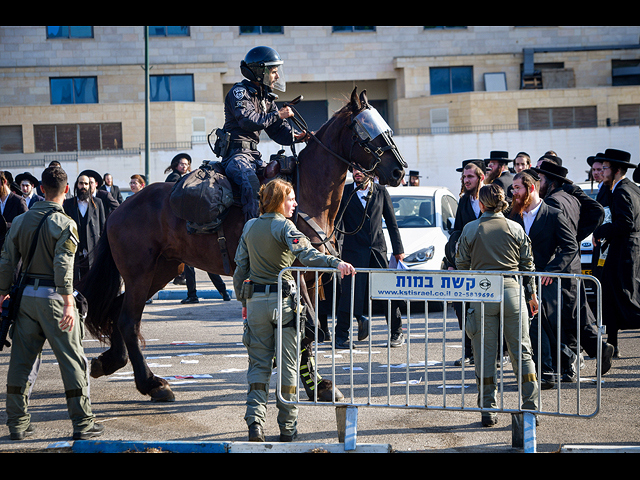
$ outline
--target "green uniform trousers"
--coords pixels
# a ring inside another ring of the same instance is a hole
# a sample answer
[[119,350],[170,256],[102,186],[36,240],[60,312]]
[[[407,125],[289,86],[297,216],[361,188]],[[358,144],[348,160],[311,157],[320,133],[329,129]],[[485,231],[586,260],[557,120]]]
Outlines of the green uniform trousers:
[[[264,425],[266,416],[269,386],[272,376],[273,360],[276,355],[277,341],[277,322],[278,296],[277,292],[265,293],[256,292],[246,301],[247,313],[243,342],[247,349],[249,357],[247,376],[249,387],[246,404],[245,420],[248,426],[255,422]],[[298,381],[297,331],[295,327],[283,327],[282,332],[282,397],[286,402],[295,401]],[[298,408],[295,404],[284,403],[277,399],[278,414],[277,419],[281,434],[290,435],[295,434],[297,426]],[[294,318],[291,298],[285,298],[283,302],[283,326]]]
[[[538,410],[538,386],[535,371],[535,365],[532,359],[532,349],[529,333],[529,322],[526,302],[523,295],[521,296],[517,281],[513,279],[504,277],[504,336],[508,349],[514,373],[518,377],[519,362],[518,358],[520,338],[522,345],[522,408],[528,410]],[[478,406],[482,408],[497,409],[497,372],[496,359],[500,358],[498,351],[500,343],[500,317],[501,303],[484,303],[484,359],[481,358],[481,303],[471,302],[468,311],[466,323],[466,331],[472,342],[475,361],[476,382],[480,389],[480,376],[483,375],[483,392],[478,393]],[[520,311],[523,316],[523,322],[521,336],[519,327]],[[484,370],[481,374],[481,366],[484,362]]]
[[18,315],[12,329],[12,340],[10,361],[7,377],[7,398],[6,402],[7,424],[11,432],[22,432],[30,425],[30,416],[28,412],[28,397],[30,386],[29,376],[45,342],[48,341],[59,365],[64,387],[69,415],[73,425],[74,432],[84,431],[92,426],[94,419],[89,398],[88,364],[82,344],[84,327],[76,312],[76,320],[71,332],[61,330],[58,324],[63,315],[63,301],[53,288],[40,287],[36,290],[28,285],[24,291]]

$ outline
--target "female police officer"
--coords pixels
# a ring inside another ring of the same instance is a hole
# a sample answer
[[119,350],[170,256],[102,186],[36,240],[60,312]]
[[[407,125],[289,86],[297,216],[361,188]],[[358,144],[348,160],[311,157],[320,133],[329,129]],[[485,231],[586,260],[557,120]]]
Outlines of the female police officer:
[[[235,255],[236,269],[233,277],[236,296],[243,303],[243,316],[246,320],[243,341],[248,350],[249,362],[247,377],[249,388],[247,398],[245,419],[249,428],[249,441],[264,441],[263,428],[273,361],[276,351],[276,339],[278,300],[278,276],[282,269],[290,267],[296,259],[306,266],[338,268],[342,276],[356,273],[354,267],[333,256],[323,254],[311,246],[310,242],[287,218],[292,216],[297,203],[291,184],[280,179],[275,179],[260,188],[260,216],[246,223]],[[282,328],[282,397],[288,401],[294,400],[298,381],[297,356],[297,327]],[[297,406],[278,401],[278,422],[280,430],[280,441],[292,441],[296,434],[297,418]],[[283,297],[283,314],[282,325],[286,325],[294,319],[294,304],[291,296]],[[293,277],[290,272],[285,272],[282,279],[294,287]]]
[[[503,271],[535,271],[530,241],[521,225],[504,217],[501,212],[508,206],[504,192],[500,186],[492,184],[480,188],[479,199],[482,214],[480,218],[467,224],[464,228],[460,238],[456,255],[456,266],[458,270]],[[517,357],[520,341],[522,349],[522,409],[537,410],[537,393],[538,389],[529,334],[529,324],[526,305],[517,280],[512,276],[505,276],[503,300],[504,314],[504,335],[516,376],[518,376],[519,362]],[[484,345],[480,344],[482,337],[480,311],[481,303],[471,302],[467,314],[466,332],[472,341],[476,368],[476,381],[480,389],[481,363],[485,366],[482,381],[483,389],[478,396],[478,406],[487,409],[497,409],[496,359],[500,337],[500,303],[485,303],[484,308]],[[527,277],[526,282],[526,293],[532,313],[537,313],[538,305],[533,277]],[[486,411],[482,413],[482,426],[491,426],[497,423],[496,412]],[[484,354],[482,361],[480,351],[484,346]],[[521,317],[523,321],[520,328]]]

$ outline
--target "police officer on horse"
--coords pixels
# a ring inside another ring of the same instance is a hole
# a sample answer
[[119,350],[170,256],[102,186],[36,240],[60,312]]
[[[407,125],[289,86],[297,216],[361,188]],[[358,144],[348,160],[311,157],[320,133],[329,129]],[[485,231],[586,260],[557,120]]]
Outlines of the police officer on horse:
[[290,145],[303,139],[305,134],[296,134],[286,119],[295,115],[288,105],[279,109],[274,101],[279,97],[273,93],[274,89],[284,92],[286,88],[283,69],[283,61],[274,49],[263,45],[252,49],[247,53],[240,66],[245,79],[232,87],[225,99],[225,120],[221,154],[222,164],[229,179],[240,187],[245,220],[257,217],[259,208],[258,195],[260,183],[256,173],[257,169],[263,166],[261,155],[257,149],[260,133],[263,129],[271,139],[281,145]]

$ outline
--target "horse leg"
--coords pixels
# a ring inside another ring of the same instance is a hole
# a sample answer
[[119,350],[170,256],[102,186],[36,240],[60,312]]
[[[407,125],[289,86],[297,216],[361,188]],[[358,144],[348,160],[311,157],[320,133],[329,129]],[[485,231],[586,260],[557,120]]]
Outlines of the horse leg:
[[134,373],[136,387],[141,394],[150,396],[152,401],[163,402],[174,402],[175,397],[167,381],[154,375],[145,361],[140,344],[140,329],[141,319],[146,300],[163,287],[178,274],[181,262],[175,261],[170,261],[160,257],[157,263],[155,272],[149,287],[147,282],[141,281],[141,277],[137,277],[130,288],[125,287],[124,301],[118,323],[118,328],[126,346],[128,354]]
[[114,319],[114,326],[109,337],[110,348],[91,361],[91,377],[96,378],[107,375],[111,375],[127,364],[128,358],[126,346],[118,328],[115,328],[116,323],[119,316],[122,305],[123,295],[120,295],[115,299],[110,311],[109,317]]

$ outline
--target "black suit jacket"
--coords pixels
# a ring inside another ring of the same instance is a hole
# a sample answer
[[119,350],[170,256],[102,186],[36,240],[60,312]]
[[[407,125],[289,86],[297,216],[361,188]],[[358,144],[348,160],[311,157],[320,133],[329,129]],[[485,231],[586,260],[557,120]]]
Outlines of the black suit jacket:
[[453,229],[445,247],[445,268],[451,267],[455,268],[455,263],[456,245],[459,238],[465,225],[471,221],[477,220],[482,213],[476,214],[472,206],[471,197],[467,192],[460,199],[457,210]]
[[[561,210],[551,206],[543,201],[528,234],[531,241],[532,249],[536,271],[545,271],[551,273],[567,273],[579,251],[579,245],[568,220]],[[512,213],[510,218],[524,226],[524,222],[520,215]]]
[[507,201],[511,202],[512,194],[513,175],[506,169],[500,176],[493,181],[494,184],[501,186],[505,193],[506,199]]
[[[113,198],[120,204],[123,202],[123,198],[120,189],[117,185],[113,185],[112,184],[110,193]],[[100,190],[107,191],[106,184],[105,186],[104,184],[100,186],[98,190]]]
[[637,185],[627,178],[623,178],[610,194],[611,223],[602,224],[594,233],[594,237],[599,240],[606,239],[609,244],[608,254],[602,272],[603,319],[608,332],[620,329],[640,329],[640,190]]
[[[27,204],[28,209],[32,208],[32,207],[36,202],[45,200],[44,197],[41,196],[37,194],[33,194],[35,195],[32,195]],[[25,201],[26,203],[26,198]]]
[[[2,212],[2,216],[6,225],[6,230],[7,232],[14,218],[28,211],[28,208],[25,199],[20,195],[15,194],[14,192],[10,192],[5,204],[4,211]],[[1,234],[0,237],[0,251],[4,243],[5,234]]]
[[394,254],[402,254],[404,251],[391,199],[387,190],[381,185],[374,183],[370,186],[372,195],[367,208],[366,217],[363,204],[356,193],[349,199],[356,185],[355,183],[345,185],[339,212],[343,214],[339,227],[341,231],[349,233],[356,231],[364,217],[364,223],[361,229],[353,235],[341,234],[339,239],[341,243],[341,258],[355,267],[368,268],[388,268],[387,246],[382,227],[382,222],[384,218]]
[[99,188],[96,192],[96,199],[103,204],[103,209],[105,214],[105,218],[109,216],[119,205],[118,201],[115,199],[111,193],[104,190],[100,190]]
[[[105,223],[105,214],[102,202],[94,198],[89,202],[86,214],[87,218],[86,229],[86,242],[81,241],[77,249],[77,256],[81,255],[83,250],[86,248],[87,252],[91,252],[98,243],[99,238],[103,231]],[[81,240],[85,236],[79,231],[82,224],[78,207],[77,197],[73,197],[62,202],[65,213],[71,217],[76,222]]]

